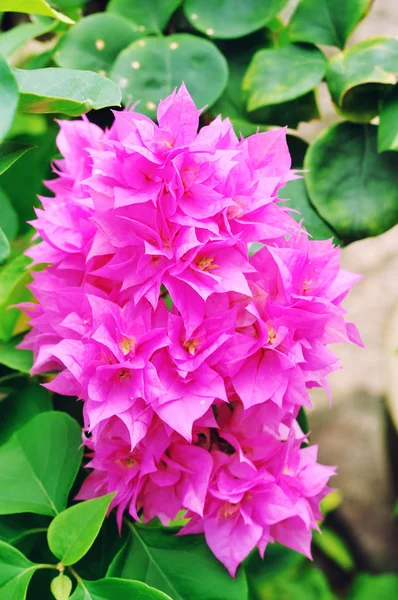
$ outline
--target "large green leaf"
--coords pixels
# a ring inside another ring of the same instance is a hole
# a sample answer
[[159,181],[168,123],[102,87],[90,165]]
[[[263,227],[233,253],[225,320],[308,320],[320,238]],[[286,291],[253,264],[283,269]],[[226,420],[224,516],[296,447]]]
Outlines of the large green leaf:
[[178,34],[165,37],[151,37],[136,41],[120,54],[112,70],[111,77],[122,89],[124,103],[140,100],[137,110],[152,117],[156,117],[156,109],[159,101],[169,95],[175,87],[185,83],[197,106],[212,105],[222,93],[226,85],[228,77],[228,67],[225,58],[212,42],[187,34]]
[[142,37],[142,33],[130,22],[115,14],[99,13],[84,18],[80,21],[63,36],[54,56],[58,66],[74,69],[87,69],[105,75],[109,72],[118,54],[134,41]]
[[0,403],[0,445],[6,441],[20,428],[41,412],[52,411],[52,405],[49,393],[45,388],[32,382],[21,389],[17,389],[9,396]]
[[25,512],[47,515],[55,515],[65,509],[68,495],[77,473],[81,460],[82,451],[79,447],[81,443],[81,432],[77,422],[65,413],[55,412],[47,412],[38,415],[16,432],[8,442],[0,447],[0,514],[11,514]]
[[380,110],[380,122],[378,130],[378,151],[382,152],[390,150],[398,151],[398,86],[394,86],[386,96],[382,99]]
[[16,308],[9,308],[13,305],[27,300],[32,296],[26,286],[31,280],[31,273],[26,269],[32,260],[23,255],[19,255],[3,267],[0,271],[0,341],[9,341],[13,334],[14,328],[20,316],[20,311]]
[[28,151],[34,148],[32,145],[14,141],[7,141],[0,145],[0,176],[9,168],[20,158]]
[[70,596],[72,589],[72,581],[68,576],[63,573],[58,573],[60,574],[51,581],[51,591],[53,595],[56,600],[68,600]]
[[337,244],[338,242],[334,233],[325,221],[321,218],[312,205],[308,197],[307,191],[305,186],[304,179],[299,179],[288,182],[279,192],[279,196],[284,199],[286,198],[290,200],[282,205],[299,211],[299,213],[292,212],[291,215],[299,222],[303,219],[303,226],[314,239],[320,240],[329,239],[334,237]]
[[28,350],[23,350],[17,349],[15,339],[8,342],[0,342],[0,364],[4,365],[11,369],[24,373],[29,373],[33,362],[33,353]]
[[13,69],[17,81],[20,94],[19,110],[23,112],[38,113],[63,113],[70,116],[77,116],[87,112],[92,109],[98,109],[110,106],[119,106],[121,98],[119,89],[114,82],[96,73],[89,71],[81,71],[57,68],[46,68],[42,69],[28,70]]
[[314,46],[304,45],[291,45],[279,48],[261,50],[255,54],[243,79],[243,90],[247,99],[247,110],[251,112],[262,107],[287,102],[297,98],[311,91],[323,78],[326,68],[326,60],[321,51]]
[[308,149],[305,159],[305,180],[311,201],[322,218],[333,227],[339,238],[346,242],[380,234],[392,227],[398,222],[398,154],[390,152],[377,154],[377,127],[370,125],[362,125],[345,122],[333,126],[324,131]]
[[0,263],[6,260],[10,254],[10,246],[9,241],[5,233],[1,227],[0,228]]
[[43,20],[32,22],[22,24],[12,28],[6,32],[0,34],[0,53],[4,56],[10,56],[21,46],[30,40],[46,33],[55,27],[56,21],[49,19],[43,19]]
[[148,600],[174,600],[160,591],[138,581],[129,581],[122,579],[110,578],[107,578],[96,581],[88,581],[80,580],[76,589],[70,600]]
[[289,23],[288,29],[289,37],[292,41],[301,41],[316,44],[322,44],[336,46],[343,49],[348,37],[360,20],[362,20],[370,9],[373,0],[350,0],[344,3],[343,8],[341,0],[300,0],[298,5]]
[[213,36],[216,38],[239,38],[259,29],[275,17],[287,2],[287,0],[217,0],[217,2],[203,2],[203,0],[186,0],[184,4],[184,11],[187,18],[194,27],[209,36]]
[[18,229],[18,218],[17,214],[10,201],[8,197],[5,193],[0,186],[0,204],[1,208],[0,215],[0,226],[3,230],[9,241],[12,241],[15,237],[17,233]]
[[122,577],[128,579],[137,579],[157,588],[169,595],[175,600],[226,600],[246,600],[248,594],[246,578],[243,568],[239,569],[236,579],[232,579],[224,567],[217,560],[208,547],[202,535],[175,537],[176,529],[134,524],[130,526],[130,535],[122,549],[116,556],[110,567],[108,574],[115,577]]
[[89,550],[94,542],[98,534],[105,517],[111,501],[115,494],[108,494],[108,495],[84,502],[78,504],[67,509],[55,517],[48,530],[48,542],[50,549],[57,558],[59,558],[64,565],[72,565],[79,561]]
[[3,139],[11,127],[18,104],[18,88],[13,74],[5,59],[0,54],[0,111],[1,115],[0,124],[0,143]]
[[107,11],[123,16],[133,22],[139,29],[142,33],[159,33],[164,29],[172,15],[182,2],[182,0],[148,0],[142,2],[127,0],[111,0],[107,7]]
[[382,96],[389,87],[396,84],[398,72],[398,39],[386,37],[375,37],[359,43],[338,54],[329,61],[326,77],[328,86],[333,100],[340,113],[350,120],[358,122],[367,122],[379,113],[379,103]]
[[53,9],[45,0],[0,0],[0,10],[5,12],[9,11],[16,12],[33,14],[53,17],[67,24],[73,24],[74,22],[66,16]]
[[29,560],[18,550],[4,542],[0,542],[0,600],[25,600],[27,589],[32,576],[39,566],[33,563]]
[[348,595],[346,600],[376,600],[377,598],[381,598],[385,600],[392,600],[396,598],[398,594],[398,576],[394,574],[370,575],[372,574],[362,574],[357,577],[352,589]]

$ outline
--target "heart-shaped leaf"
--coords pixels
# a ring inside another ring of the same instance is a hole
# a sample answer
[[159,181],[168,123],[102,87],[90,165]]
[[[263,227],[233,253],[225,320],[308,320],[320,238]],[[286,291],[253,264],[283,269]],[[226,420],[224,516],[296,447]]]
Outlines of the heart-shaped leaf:
[[357,122],[368,122],[378,114],[380,99],[389,87],[397,83],[398,69],[398,39],[386,37],[378,37],[365,40],[334,56],[329,62],[326,77],[327,82],[333,101],[341,114],[350,120]]
[[0,111],[1,115],[0,124],[0,143],[3,139],[11,127],[18,104],[18,87],[14,76],[9,66],[4,58],[0,54]]
[[145,3],[128,0],[111,0],[107,7],[107,11],[117,14],[131,21],[137,26],[139,31],[143,34],[150,33],[160,33],[166,26],[171,16],[180,5],[183,0],[146,0]]
[[378,130],[378,151],[382,152],[390,150],[398,151],[398,86],[394,86],[386,96],[382,99],[380,110],[380,122]]
[[48,542],[50,549],[53,553],[65,566],[74,564],[80,560],[88,551],[94,542],[98,534],[105,517],[111,501],[115,494],[108,494],[108,495],[80,503],[67,509],[55,517],[48,530]]
[[333,126],[324,131],[310,146],[306,154],[304,166],[306,170],[305,180],[310,199],[320,215],[336,232],[338,237],[347,243],[367,237],[379,235],[398,223],[398,155],[389,151],[382,154],[377,153],[377,127],[372,125],[362,125],[345,122]]
[[0,145],[0,176],[15,162],[28,151],[34,148],[33,145],[21,143],[16,141],[7,141]]
[[213,36],[216,38],[239,38],[259,29],[275,17],[287,2],[287,0],[247,0],[235,2],[228,0],[217,0],[217,2],[203,2],[203,0],[186,0],[184,4],[184,10],[186,17],[195,28],[209,36]]
[[40,15],[53,17],[67,24],[73,24],[74,21],[54,9],[44,0],[1,0],[0,9],[5,12],[9,11]]
[[135,524],[130,526],[130,536],[110,566],[108,574],[113,577],[122,577],[128,579],[137,579],[161,590],[176,600],[226,600],[248,600],[248,591],[245,573],[242,567],[238,570],[236,579],[232,579],[224,567],[217,560],[208,547],[203,536],[196,535],[175,537],[177,529]]
[[25,600],[27,589],[32,576],[39,566],[33,563],[29,560],[18,550],[4,542],[0,541],[0,600]]
[[26,70],[14,69],[14,74],[16,78],[20,94],[19,110],[23,112],[40,113],[63,113],[70,116],[77,116],[87,112],[92,109],[98,109],[110,106],[119,106],[121,97],[119,88],[114,82],[96,73],[89,71],[81,71],[57,68],[43,68],[45,69]]
[[76,421],[64,412],[46,412],[38,415],[16,432],[9,441],[0,447],[0,514],[10,514],[26,512],[47,515],[55,515],[65,509],[68,495],[77,473],[81,460],[82,452],[79,448],[81,441],[81,431]]
[[373,0],[350,0],[346,2],[343,10],[341,0],[300,0],[296,9],[288,25],[289,40],[336,46],[343,49],[348,37],[355,27],[366,15],[370,9]]
[[160,591],[138,581],[131,581],[113,578],[106,578],[95,581],[88,581],[80,580],[76,589],[70,600],[108,600],[112,599],[135,600],[174,600]]
[[85,69],[96,72],[104,76],[108,74],[118,54],[134,41],[142,37],[142,33],[130,22],[115,14],[103,13],[98,13],[82,19],[62,37],[61,41],[57,48],[54,57],[59,66],[72,69]]
[[185,34],[178,34],[165,37],[151,37],[142,39],[135,42],[120,54],[111,72],[111,78],[122,88],[123,100],[126,104],[140,100],[137,110],[152,117],[156,117],[156,109],[160,100],[166,97],[178,86],[184,82],[198,107],[206,105],[212,105],[222,93],[226,85],[228,77],[228,68],[225,58],[213,43],[196,36]]
[[283,103],[298,98],[311,91],[322,79],[325,73],[327,62],[321,51],[314,46],[304,45],[290,45],[286,47],[261,50],[255,54],[243,79],[243,88],[247,101],[247,110],[251,112],[263,107]]

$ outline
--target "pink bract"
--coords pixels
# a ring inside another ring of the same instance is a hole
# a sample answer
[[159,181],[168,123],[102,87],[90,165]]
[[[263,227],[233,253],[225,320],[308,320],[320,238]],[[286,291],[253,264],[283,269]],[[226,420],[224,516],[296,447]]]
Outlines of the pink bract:
[[[354,325],[345,322],[341,301],[358,278],[339,269],[339,249],[330,241],[313,241],[279,201],[278,190],[297,175],[292,171],[284,128],[239,139],[228,120],[217,118],[198,132],[199,113],[184,85],[158,105],[158,124],[133,111],[115,112],[112,128],[104,131],[86,120],[60,122],[58,146],[63,158],[53,164],[57,177],[46,183],[54,197],[44,198],[33,225],[40,241],[28,251],[34,262],[51,265],[35,273],[31,289],[38,303],[24,304],[32,326],[21,346],[35,351],[32,373],[59,372],[47,387],[62,394],[77,396],[83,403],[90,472],[78,495],[81,500],[116,491],[112,504],[120,526],[124,512],[145,522],[157,517],[165,526],[183,509],[190,520],[180,533],[204,533],[210,548],[231,574],[256,546],[263,556],[267,544],[277,541],[310,557],[311,533],[321,518],[319,502],[328,492],[327,484],[335,469],[318,464],[316,447],[301,447],[305,438],[296,420],[301,407],[311,405],[308,389],[327,385],[326,376],[338,368],[338,360],[328,346],[339,341],[361,342]],[[259,242],[262,248],[250,257],[251,243]]]

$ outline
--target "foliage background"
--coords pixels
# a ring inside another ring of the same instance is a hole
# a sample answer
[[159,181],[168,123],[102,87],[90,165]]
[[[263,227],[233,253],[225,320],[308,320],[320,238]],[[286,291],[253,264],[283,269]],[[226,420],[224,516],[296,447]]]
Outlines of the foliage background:
[[[342,12],[340,0],[301,0],[305,18],[288,21],[298,1],[224,2],[231,16],[214,22],[228,32],[226,39],[218,40],[213,22],[214,2],[185,0],[186,13],[192,16],[189,24],[177,0],[146,1],[143,17],[148,28],[159,34],[158,27],[174,37],[158,38],[163,56],[166,44],[170,56],[182,47],[185,59],[174,64],[172,87],[184,79],[199,105],[212,104],[202,118],[206,123],[218,112],[230,117],[245,136],[262,127],[290,124],[290,142],[295,168],[312,167],[304,182],[289,186],[290,205],[303,212],[306,226],[315,238],[332,236],[343,245],[343,262],[351,269],[370,274],[349,300],[354,320],[358,321],[367,350],[342,350],[345,373],[334,375],[335,407],[326,413],[323,398],[314,398],[320,409],[309,415],[313,441],[320,443],[322,461],[340,465],[339,493],[332,495],[323,508],[327,514],[322,536],[314,539],[314,564],[279,546],[268,550],[264,564],[254,556],[245,565],[249,588],[247,592],[243,571],[234,583],[206,550],[202,540],[187,542],[171,537],[169,530],[126,527],[120,539],[110,517],[89,550],[101,524],[107,500],[98,508],[98,519],[80,539],[85,547],[72,557],[78,574],[87,581],[113,577],[145,581],[177,600],[182,599],[328,599],[339,597],[363,600],[383,594],[386,599],[397,597],[397,587],[396,522],[392,514],[397,479],[396,388],[394,381],[388,387],[389,373],[381,371],[381,362],[394,374],[398,319],[391,314],[397,298],[396,271],[397,230],[347,245],[354,240],[383,233],[398,221],[397,158],[398,103],[394,86],[398,72],[398,53],[391,64],[377,41],[378,53],[369,77],[379,81],[354,90],[348,118],[362,123],[341,125],[342,141],[335,145],[335,128],[325,134],[334,142],[324,150],[325,127],[345,119],[332,103],[325,78],[326,61],[320,56],[317,68],[309,69],[310,87],[303,92],[302,56],[293,69],[294,54],[279,63],[279,50],[301,41],[317,43],[331,62],[340,50],[328,44],[345,44],[322,10],[326,5],[335,19],[353,17],[352,26],[371,6],[367,0],[347,0]],[[1,121],[6,138],[0,153],[0,224],[12,246],[0,237],[3,265],[0,270],[0,511],[0,539],[23,552],[27,559],[0,544],[0,600],[23,598],[30,578],[27,598],[109,598],[165,598],[155,591],[124,582],[77,583],[71,572],[72,592],[65,576],[49,587],[57,572],[53,569],[31,567],[26,561],[55,565],[62,556],[66,532],[88,519],[82,502],[82,517],[69,512],[46,542],[53,502],[57,511],[63,511],[80,459],[76,452],[78,427],[57,411],[67,412],[80,421],[80,407],[68,398],[48,395],[39,385],[43,378],[28,379],[30,356],[13,348],[27,325],[16,310],[5,308],[28,297],[26,261],[20,253],[31,243],[27,221],[55,153],[54,116],[87,112],[90,106],[70,106],[71,87],[60,86],[64,101],[48,100],[42,81],[37,88],[46,99],[43,114],[33,114],[36,100],[23,95],[11,127],[10,102],[3,89],[0,97]],[[113,26],[106,25],[100,38],[98,24],[73,37],[78,28],[47,17],[8,12],[3,16],[0,49],[11,65],[28,70],[57,66],[111,74],[128,103],[130,90],[139,90],[145,102],[137,107],[152,115],[156,99],[167,94],[158,55],[147,57],[143,45],[125,50],[131,41],[142,39],[142,25],[124,19],[134,1],[113,0]],[[369,16],[348,39],[348,47],[375,35],[394,34],[394,2],[378,0]],[[253,20],[257,22],[261,4],[282,8],[281,21],[273,19],[255,33],[235,38],[228,37],[243,20],[235,18],[237,5],[252,9]],[[36,497],[34,483],[28,478],[23,455],[36,456],[37,469],[54,452],[54,463],[41,476],[51,494],[50,509],[46,499]],[[376,128],[386,92],[391,96],[387,130],[388,152],[378,154]],[[255,51],[277,48],[272,61],[272,76],[264,77],[264,64],[250,66],[241,90],[242,78]],[[82,0],[60,0],[51,4],[79,23]],[[210,38],[205,58],[176,32],[186,33],[201,41]],[[204,33],[193,27],[192,14],[198,5],[211,21],[202,27]],[[249,114],[245,107],[249,88],[265,104]],[[111,119],[108,107],[89,113],[89,118],[103,126]],[[87,2],[84,15],[103,11],[107,2]],[[57,469],[64,451],[75,453],[76,461],[69,459],[69,469]],[[15,9],[17,4],[31,6],[36,3],[0,0],[0,10]],[[369,75],[369,60],[354,69],[364,83]],[[384,10],[389,30],[376,26],[375,17]],[[69,506],[84,474],[80,470],[69,497]],[[103,107],[115,103],[115,89],[110,87]],[[218,47],[229,61],[229,81],[226,66],[212,44]],[[6,171],[8,164],[28,149],[20,144],[35,145]],[[107,52],[117,42],[115,51],[122,50],[125,61]],[[303,163],[306,145],[293,135],[313,143]],[[313,96],[312,87],[317,87],[319,118]],[[37,414],[43,412],[25,430],[20,428]],[[7,66],[1,72],[1,85],[6,79]],[[109,567],[122,543],[126,544]],[[273,93],[277,103],[268,104]],[[364,115],[364,105],[373,108]],[[374,125],[364,124],[375,117]]]

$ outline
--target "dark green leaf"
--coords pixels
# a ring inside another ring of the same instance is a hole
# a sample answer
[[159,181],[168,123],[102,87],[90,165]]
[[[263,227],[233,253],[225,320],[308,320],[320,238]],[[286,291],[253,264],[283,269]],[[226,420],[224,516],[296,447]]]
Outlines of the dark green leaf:
[[35,147],[34,146],[14,141],[7,141],[0,145],[0,176],[15,162],[24,155],[28,151]]
[[[10,306],[27,300],[32,296],[26,286],[31,280],[31,273],[25,268],[30,264],[31,260],[24,255],[20,255],[1,268],[0,273],[0,341],[9,341],[13,334],[14,328],[20,316],[20,311],[15,308],[10,308]],[[9,349],[13,357],[14,355],[13,350]]]
[[104,107],[120,105],[120,90],[114,82],[96,73],[89,71],[81,71],[57,68],[46,68],[42,69],[30,70],[13,69],[17,81],[20,94],[19,108],[22,112],[39,113],[61,113],[71,116],[77,116],[87,112],[92,109],[99,109]]
[[378,151],[382,152],[390,150],[398,151],[398,86],[394,86],[388,94],[382,99],[380,110],[380,122],[378,130]]
[[251,112],[262,107],[287,102],[304,95],[313,89],[323,78],[326,68],[326,60],[320,50],[313,46],[305,45],[292,45],[279,48],[261,50],[254,55],[243,81],[243,89],[247,99],[247,110]]
[[12,124],[18,103],[18,87],[11,69],[4,58],[0,54],[0,111],[1,115],[0,124],[0,142],[2,141],[9,130]]
[[333,100],[342,115],[353,121],[360,122],[365,122],[369,121],[378,114],[380,98],[390,86],[396,84],[398,72],[398,39],[385,37],[378,37],[363,41],[338,54],[329,61],[326,77],[328,86]]
[[151,526],[141,526],[137,524],[130,526],[131,532],[129,538],[110,566],[108,575],[130,579],[137,579],[157,588],[169,595],[175,600],[226,600],[246,600],[248,594],[245,574],[243,567],[239,569],[236,579],[232,579],[224,567],[217,560],[208,547],[203,536],[196,535],[175,537],[176,529]]
[[367,574],[360,574],[357,578],[349,595],[347,596],[347,600],[375,600],[379,598],[386,600],[392,600],[396,598],[398,594],[398,576],[394,574],[373,575]]
[[49,19],[48,20],[25,23],[16,26],[4,33],[0,33],[0,53],[4,56],[10,56],[20,47],[33,38],[35,38],[49,31],[54,28],[56,21]]
[[216,38],[237,38],[242,37],[262,27],[276,16],[288,0],[219,0],[216,2],[203,2],[203,0],[186,0],[184,4],[184,11],[187,18],[195,28],[209,36],[213,36]]
[[45,0],[1,0],[1,7],[2,11],[8,11],[26,13],[53,17],[67,24],[73,24],[73,21],[66,16],[53,9]]
[[314,531],[313,536],[313,542],[323,553],[325,555],[335,563],[342,569],[346,571],[351,571],[355,565],[350,552],[343,540],[335,531],[326,527],[322,527],[322,532]]
[[398,155],[394,153],[377,154],[377,127],[370,125],[359,125],[345,122],[333,126],[324,131],[308,149],[305,159],[305,180],[311,201],[320,215],[336,232],[339,238],[346,242],[351,242],[366,237],[379,235],[393,226],[398,222]]
[[348,37],[355,27],[366,15],[370,9],[373,0],[350,0],[346,2],[343,9],[341,0],[300,0],[298,5],[289,23],[288,30],[291,41],[301,41],[316,44],[320,44],[336,46],[342,48],[344,47]]
[[51,581],[51,591],[56,600],[68,600],[70,596],[72,589],[72,582],[70,578],[66,575],[61,573]]
[[22,389],[16,389],[15,392],[0,403],[0,444],[2,444],[10,438],[13,434],[17,430],[28,422],[39,413],[53,410],[49,393],[45,388],[37,384],[31,382]]
[[15,339],[8,342],[0,342],[0,364],[1,364],[17,371],[25,373],[29,373],[33,362],[33,353],[28,350],[20,350],[15,347]]
[[152,588],[145,584],[137,581],[129,581],[121,579],[111,578],[107,578],[96,581],[86,581],[80,580],[76,589],[70,600],[148,600],[175,600],[156,589]]
[[18,229],[18,217],[8,197],[0,187],[0,204],[1,208],[0,215],[0,225],[3,230],[9,241],[12,241],[15,237],[17,233]]
[[0,542],[0,600],[24,600],[26,597],[26,592],[31,578],[39,566],[30,561],[18,550],[4,542]]
[[297,128],[300,122],[307,122],[319,117],[319,111],[316,96],[316,90],[311,90],[310,92],[293,100],[276,104],[265,106],[250,113],[250,119],[255,122],[265,123],[270,125],[287,126],[293,129]]
[[164,29],[172,15],[182,2],[182,0],[147,0],[145,2],[133,2],[130,0],[111,0],[108,5],[107,11],[120,15],[128,19],[134,23],[142,33],[159,33]]
[[10,253],[10,246],[9,241],[2,228],[0,226],[0,263],[6,260],[8,257]]
[[303,221],[303,226],[314,239],[319,240],[329,239],[335,237],[335,243],[339,243],[334,233],[325,221],[319,215],[309,200],[304,180],[302,178],[288,182],[279,192],[279,196],[284,199],[286,198],[290,200],[282,205],[284,205],[299,211],[299,213],[292,212],[291,214],[298,222]]
[[67,413],[47,412],[38,415],[14,434],[12,438],[0,448],[0,514],[11,514],[25,512],[47,515],[55,515],[65,509],[68,495],[77,473],[81,460],[81,431],[77,423]]
[[48,532],[48,542],[50,549],[56,557],[60,559],[65,566],[74,564],[80,560],[88,551],[94,542],[98,534],[105,517],[111,501],[115,494],[108,494],[108,495],[84,502],[78,504],[67,509],[55,517],[50,526]]
[[224,90],[228,77],[228,68],[225,58],[212,42],[187,34],[177,34],[161,38],[151,37],[137,41],[120,54],[112,70],[111,77],[122,89],[124,103],[140,100],[137,110],[152,117],[156,117],[156,109],[160,100],[168,96],[179,85],[184,81],[197,106],[212,105]]
[[104,76],[108,74],[118,54],[134,41],[142,37],[142,33],[130,22],[114,14],[104,13],[98,13],[84,18],[80,21],[63,36],[55,54],[55,60],[59,66],[74,69],[85,69],[97,72]]

